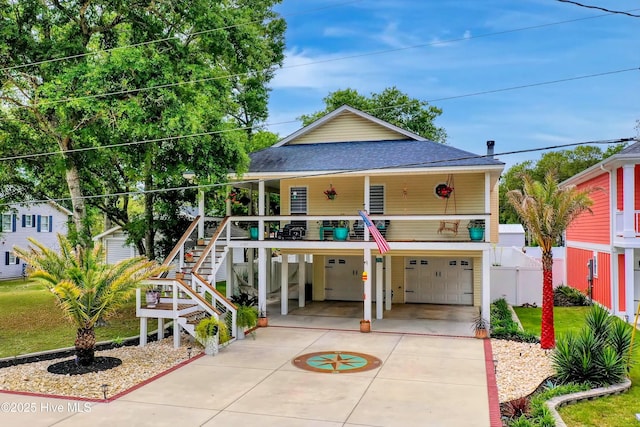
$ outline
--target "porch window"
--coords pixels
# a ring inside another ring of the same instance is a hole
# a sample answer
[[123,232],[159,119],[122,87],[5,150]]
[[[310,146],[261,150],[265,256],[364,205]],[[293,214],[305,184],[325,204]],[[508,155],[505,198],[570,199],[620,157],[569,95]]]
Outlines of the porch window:
[[370,200],[369,213],[373,215],[384,215],[384,185],[371,185],[370,188]]
[[307,215],[307,187],[290,187],[290,212],[292,215],[297,214]]

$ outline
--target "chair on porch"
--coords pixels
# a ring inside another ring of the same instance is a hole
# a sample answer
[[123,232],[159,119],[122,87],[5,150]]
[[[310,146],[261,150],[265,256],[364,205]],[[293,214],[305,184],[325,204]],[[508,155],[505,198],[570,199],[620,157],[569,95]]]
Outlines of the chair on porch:
[[293,220],[288,224],[284,225],[282,229],[277,232],[277,238],[281,240],[298,240],[303,239],[306,234],[307,225],[306,221]]

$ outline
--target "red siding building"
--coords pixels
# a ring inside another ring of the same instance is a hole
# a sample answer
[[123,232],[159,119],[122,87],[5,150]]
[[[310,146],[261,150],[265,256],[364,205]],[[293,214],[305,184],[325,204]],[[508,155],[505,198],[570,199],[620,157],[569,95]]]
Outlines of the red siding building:
[[[615,314],[632,322],[640,301],[640,141],[628,147],[619,153],[601,162],[565,181],[562,185],[575,185],[579,188],[594,188],[591,197],[594,202],[592,209],[593,213],[584,213],[574,221],[566,231],[566,248],[567,284],[584,292],[590,292],[594,300],[607,307]],[[593,279],[589,290],[588,265],[590,259],[593,263]]]

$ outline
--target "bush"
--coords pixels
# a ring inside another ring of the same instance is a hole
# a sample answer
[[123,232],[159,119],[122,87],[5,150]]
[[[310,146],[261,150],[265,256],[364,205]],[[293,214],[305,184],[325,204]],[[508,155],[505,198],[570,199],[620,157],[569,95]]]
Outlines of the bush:
[[585,294],[578,290],[574,288],[567,286],[562,285],[554,289],[554,306],[590,306],[592,303]]
[[520,330],[514,321],[513,327],[506,328],[504,327],[492,328],[491,337],[497,339],[501,339],[529,343],[539,343],[540,341],[536,335],[532,333]]
[[513,320],[511,311],[508,304],[504,298],[493,301],[491,308],[491,338],[500,339],[531,343],[539,343],[539,339],[533,334],[522,331],[517,323]]
[[569,333],[559,338],[552,359],[559,381],[563,383],[574,382],[582,383],[587,382],[597,386],[602,386],[619,383],[626,377],[632,343],[630,327],[617,318],[609,314],[607,310],[595,304],[585,317],[585,325],[579,334]]

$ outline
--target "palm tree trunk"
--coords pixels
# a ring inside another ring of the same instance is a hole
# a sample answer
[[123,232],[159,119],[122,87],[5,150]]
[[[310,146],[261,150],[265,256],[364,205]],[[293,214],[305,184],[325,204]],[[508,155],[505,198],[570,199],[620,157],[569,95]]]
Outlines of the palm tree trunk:
[[543,276],[543,288],[542,292],[543,296],[542,307],[541,332],[541,348],[546,349],[551,349],[555,347],[554,314],[554,299],[552,273],[553,260],[551,251],[547,251],[543,250],[542,256]]
[[95,344],[96,344],[95,331],[93,327],[89,328],[77,328],[77,337],[75,343],[76,355],[78,364],[82,366],[89,366],[94,362]]

